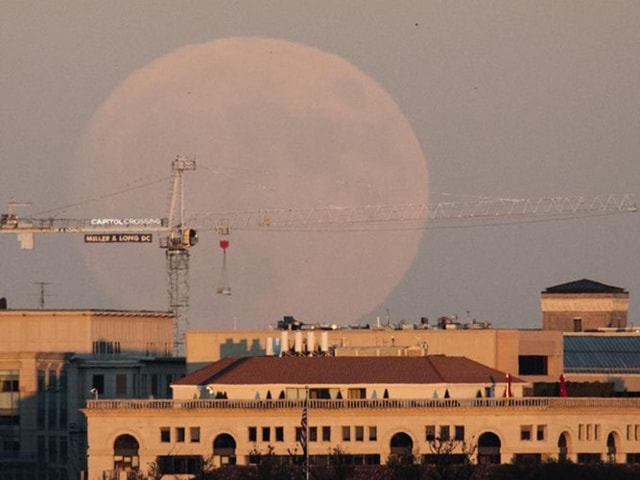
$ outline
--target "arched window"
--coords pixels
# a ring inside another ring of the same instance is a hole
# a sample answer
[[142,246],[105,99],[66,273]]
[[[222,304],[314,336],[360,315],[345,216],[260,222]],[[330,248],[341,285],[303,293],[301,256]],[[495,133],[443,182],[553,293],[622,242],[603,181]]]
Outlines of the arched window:
[[413,451],[413,442],[411,437],[406,433],[402,432],[398,432],[391,438],[390,445],[390,454],[400,459],[408,459],[412,457]]
[[236,459],[235,453],[236,445],[236,441],[231,435],[224,433],[215,437],[213,444],[213,454],[219,464],[236,464]]
[[557,446],[558,446],[558,462],[567,462],[568,458],[569,437],[567,432],[564,432],[559,435]]
[[498,436],[492,432],[485,432],[478,438],[478,464],[501,464],[501,442]]
[[117,437],[114,443],[114,470],[119,471],[125,471],[138,470],[139,466],[139,443],[132,435],[124,434]]
[[610,432],[607,438],[607,460],[610,462],[615,462],[616,460],[616,435],[614,432]]

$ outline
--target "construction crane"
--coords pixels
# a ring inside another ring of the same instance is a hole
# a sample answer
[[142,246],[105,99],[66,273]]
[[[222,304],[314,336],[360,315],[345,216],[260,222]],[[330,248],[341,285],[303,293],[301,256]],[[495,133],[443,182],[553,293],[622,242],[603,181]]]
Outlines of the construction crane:
[[462,202],[445,202],[425,204],[345,206],[332,206],[304,209],[271,209],[231,212],[221,212],[196,215],[190,219],[190,223],[198,226],[200,231],[215,230],[222,235],[229,235],[232,230],[259,230],[286,231],[290,230],[325,231],[337,230],[342,231],[423,228],[440,228],[456,226],[487,225],[533,222],[637,212],[638,208],[631,194],[608,194],[606,195],[567,197],[545,197],[533,199],[484,199]]
[[170,189],[169,212],[167,218],[102,218],[80,219],[36,218],[22,218],[17,215],[16,207],[28,206],[28,203],[9,202],[8,213],[0,215],[0,233],[10,233],[16,235],[22,249],[31,250],[35,245],[34,234],[55,233],[66,233],[85,234],[85,243],[142,243],[151,242],[153,233],[160,234],[160,247],[165,250],[168,281],[169,308],[174,316],[174,352],[181,355],[184,345],[184,337],[188,324],[187,314],[189,303],[189,249],[197,243],[198,237],[196,230],[184,224],[184,172],[196,168],[196,160],[185,156],[178,156],[172,163],[172,173]]
[[131,235],[124,235],[124,241],[132,241],[144,233],[161,232],[160,246],[166,251],[169,306],[175,317],[174,330],[175,352],[180,354],[184,346],[184,337],[188,324],[189,292],[189,266],[190,250],[198,241],[197,230],[216,230],[222,237],[219,245],[223,250],[223,276],[216,293],[230,295],[231,289],[226,276],[226,253],[229,246],[228,235],[236,230],[284,231],[293,230],[349,231],[360,230],[406,229],[515,223],[586,217],[636,212],[638,208],[631,194],[569,197],[548,197],[533,199],[482,199],[477,201],[395,205],[337,206],[303,209],[271,209],[197,214],[185,220],[183,175],[185,171],[196,169],[195,160],[179,155],[173,162],[169,214],[167,219],[139,219],[135,222],[85,220],[20,218],[13,208],[19,204],[10,204],[9,213],[0,216],[0,233],[15,233],[23,249],[34,249],[34,233],[83,233],[94,241],[117,241],[121,232],[136,232]]

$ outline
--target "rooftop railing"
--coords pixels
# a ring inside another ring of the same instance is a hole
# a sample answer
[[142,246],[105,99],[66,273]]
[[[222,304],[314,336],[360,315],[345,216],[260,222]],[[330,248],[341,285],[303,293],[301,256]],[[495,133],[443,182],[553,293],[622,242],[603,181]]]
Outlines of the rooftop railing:
[[[624,408],[640,408],[640,398],[570,398],[548,397],[524,397],[522,398],[484,398],[460,399],[310,399],[307,406],[311,409],[396,409],[429,408],[437,409],[448,408],[519,408],[552,409],[593,408],[601,409]],[[302,409],[305,400],[295,400],[277,399],[273,400],[211,399],[99,399],[87,401],[86,409],[91,410],[112,410],[119,409],[132,410],[151,409],[155,410],[180,409]]]

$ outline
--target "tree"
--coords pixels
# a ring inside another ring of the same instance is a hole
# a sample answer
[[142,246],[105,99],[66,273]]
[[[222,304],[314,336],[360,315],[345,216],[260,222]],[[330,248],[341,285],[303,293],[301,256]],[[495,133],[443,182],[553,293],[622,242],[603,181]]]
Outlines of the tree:
[[311,477],[315,480],[347,480],[353,476],[355,470],[353,464],[349,461],[349,457],[343,449],[339,446],[330,449],[326,465],[312,465],[310,472]]
[[426,458],[427,463],[433,464],[437,480],[468,480],[472,478],[475,468],[473,461],[477,446],[472,440],[469,444],[463,440],[458,440],[450,438],[433,437],[428,440],[428,442],[431,453]]

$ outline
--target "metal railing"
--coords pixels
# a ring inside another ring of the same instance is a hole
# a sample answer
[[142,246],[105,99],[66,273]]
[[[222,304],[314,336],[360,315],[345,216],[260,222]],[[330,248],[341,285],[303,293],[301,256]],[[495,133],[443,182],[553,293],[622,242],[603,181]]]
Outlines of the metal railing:
[[[309,408],[320,409],[371,409],[450,408],[519,408],[552,409],[593,408],[601,409],[622,408],[640,408],[640,398],[570,398],[548,397],[524,397],[520,398],[427,399],[311,399],[308,404]],[[284,399],[264,400],[220,399],[100,399],[98,400],[87,400],[86,409],[91,410],[116,410],[157,409],[161,410],[174,409],[299,409],[303,407],[303,400],[288,400]]]

